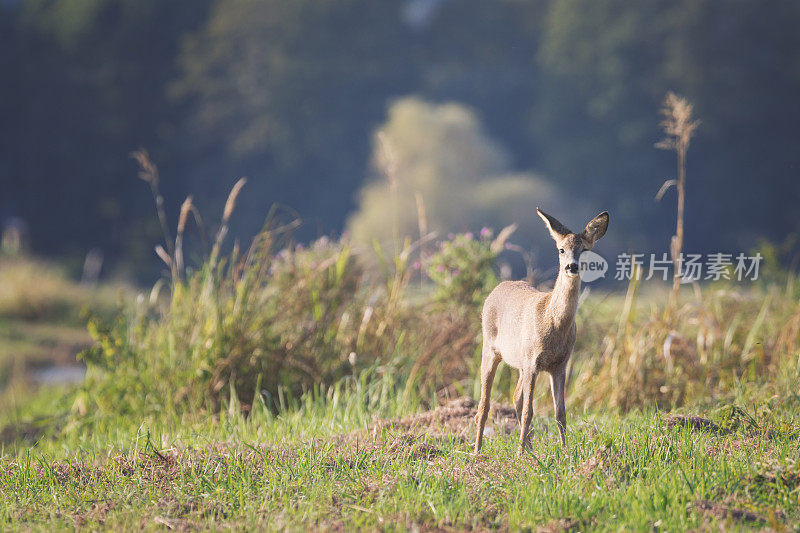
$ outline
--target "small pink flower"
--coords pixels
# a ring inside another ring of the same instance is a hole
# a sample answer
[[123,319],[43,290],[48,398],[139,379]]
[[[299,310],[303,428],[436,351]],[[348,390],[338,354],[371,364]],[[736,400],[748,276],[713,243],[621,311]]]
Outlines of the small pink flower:
[[451,240],[452,240],[456,237],[455,236],[453,233],[449,233],[448,235],[448,239]]
[[511,250],[513,246],[510,242],[506,242],[505,247],[505,249],[510,250]]
[[441,265],[437,265],[436,270],[440,273],[444,272],[445,269],[443,265],[439,264]]
[[491,231],[490,230],[489,228],[484,226],[481,230],[480,233],[480,235],[481,237],[485,237],[489,235]]
[[458,277],[460,275],[461,271],[458,269],[457,269],[453,271],[453,277]]
[[412,268],[415,270],[419,270],[421,267],[421,263],[418,261],[417,261],[413,263]]

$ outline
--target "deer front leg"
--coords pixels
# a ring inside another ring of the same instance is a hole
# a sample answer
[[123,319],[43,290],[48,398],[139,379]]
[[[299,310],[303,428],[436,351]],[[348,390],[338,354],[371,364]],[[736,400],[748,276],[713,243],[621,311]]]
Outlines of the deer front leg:
[[518,424],[522,423],[523,395],[523,374],[522,370],[520,370],[517,384],[514,391],[513,398]]
[[528,434],[533,412],[532,404],[533,390],[536,378],[536,372],[529,368],[522,369],[522,403],[523,405],[522,410],[520,440],[518,452],[518,456],[521,456],[525,448],[528,444]]
[[475,418],[477,426],[477,433],[475,447],[475,455],[479,453],[482,443],[484,429],[486,421],[488,417],[490,406],[490,400],[492,385],[496,370],[501,358],[495,354],[493,349],[484,341],[482,352],[481,369],[481,396]]
[[551,374],[551,389],[556,419],[557,421],[562,447],[566,447],[566,423],[565,400],[565,390],[566,364],[562,368]]

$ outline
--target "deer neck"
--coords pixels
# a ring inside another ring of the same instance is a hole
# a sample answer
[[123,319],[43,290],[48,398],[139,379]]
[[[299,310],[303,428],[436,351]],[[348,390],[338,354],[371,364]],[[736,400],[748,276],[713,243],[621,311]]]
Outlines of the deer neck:
[[559,274],[551,294],[550,300],[548,304],[548,313],[552,320],[555,328],[570,327],[574,322],[578,304],[580,285],[580,276],[568,277],[562,270]]

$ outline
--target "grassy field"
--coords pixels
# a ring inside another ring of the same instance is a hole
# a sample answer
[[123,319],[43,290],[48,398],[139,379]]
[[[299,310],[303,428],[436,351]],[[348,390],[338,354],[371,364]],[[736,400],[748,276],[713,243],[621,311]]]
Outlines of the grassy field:
[[169,426],[150,420],[130,420],[101,434],[74,433],[71,437],[41,441],[32,450],[23,446],[4,449],[0,470],[0,521],[5,529],[41,529],[81,527],[119,529],[178,529],[193,528],[452,530],[470,529],[621,530],[670,530],[734,528],[783,530],[800,528],[800,452],[798,448],[800,397],[794,389],[798,368],[793,368],[780,381],[762,388],[744,387],[726,403],[667,414],[652,410],[619,416],[612,413],[579,414],[571,410],[567,449],[561,450],[550,411],[538,412],[534,423],[532,452],[518,459],[515,415],[509,406],[495,404],[483,455],[472,456],[474,402],[468,398],[456,399],[433,410],[403,417],[388,380],[365,380],[341,385],[313,398],[310,394],[280,416],[258,404],[246,418],[235,404],[210,419],[190,418]]
[[[501,369],[483,454],[472,456],[476,387],[473,373],[478,354],[473,345],[466,345],[467,378],[445,387],[409,394],[415,360],[397,356],[298,395],[280,386],[274,396],[264,389],[249,400],[233,388],[239,381],[228,380],[218,399],[202,407],[184,403],[187,385],[207,391],[204,379],[192,385],[190,372],[173,373],[169,356],[139,348],[115,364],[91,362],[83,385],[23,387],[7,391],[0,419],[0,523],[4,529],[28,530],[78,527],[118,529],[332,529],[439,530],[488,529],[573,530],[800,529],[800,395],[797,388],[800,364],[791,333],[798,334],[792,283],[739,290],[728,286],[706,287],[702,300],[687,298],[676,326],[687,336],[717,336],[707,343],[693,342],[664,358],[659,342],[668,332],[660,311],[666,292],[655,285],[643,290],[632,284],[626,293],[589,293],[579,312],[580,335],[568,387],[568,448],[559,447],[546,378],[538,380],[531,452],[517,459],[518,428],[508,399],[515,376]],[[183,302],[173,299],[164,315],[154,315],[154,333],[166,335],[177,355],[186,354],[173,340],[184,324],[197,323],[197,315],[182,316]],[[117,318],[115,328],[95,337],[116,356],[125,346],[111,335],[144,335],[141,319],[128,331]],[[64,314],[42,315],[35,328],[64,327]],[[137,369],[164,364],[144,381]],[[198,298],[187,298],[196,313]]]

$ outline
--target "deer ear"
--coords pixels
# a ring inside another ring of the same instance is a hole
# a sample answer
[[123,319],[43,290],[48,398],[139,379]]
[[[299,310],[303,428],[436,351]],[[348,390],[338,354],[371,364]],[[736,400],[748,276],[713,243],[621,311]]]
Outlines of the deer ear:
[[608,212],[604,211],[591,220],[587,225],[583,233],[583,237],[593,245],[598,240],[606,233],[610,218]]
[[571,233],[571,231],[553,217],[543,212],[537,206],[537,213],[545,223],[553,239],[558,240]]

